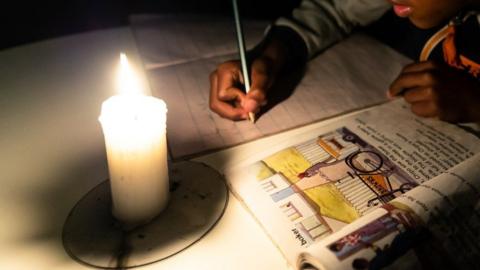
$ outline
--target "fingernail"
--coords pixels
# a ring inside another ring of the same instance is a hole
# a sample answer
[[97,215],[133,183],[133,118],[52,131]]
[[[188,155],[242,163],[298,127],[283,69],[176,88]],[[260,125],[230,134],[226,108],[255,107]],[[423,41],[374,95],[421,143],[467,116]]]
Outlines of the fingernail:
[[247,99],[242,103],[244,103],[243,106],[244,109],[249,112],[253,112],[258,106],[258,102],[252,99]]

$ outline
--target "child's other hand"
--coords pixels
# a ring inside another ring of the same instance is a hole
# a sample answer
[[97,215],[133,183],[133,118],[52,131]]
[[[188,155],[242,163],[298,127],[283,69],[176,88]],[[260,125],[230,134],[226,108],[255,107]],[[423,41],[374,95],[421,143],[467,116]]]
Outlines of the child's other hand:
[[260,109],[260,107],[266,105],[266,92],[271,86],[274,80],[272,72],[271,64],[268,58],[261,57],[254,60],[251,66],[251,85],[249,93],[245,94],[238,86],[243,85],[243,80],[241,70],[241,65],[239,61],[228,61],[221,64],[210,75],[210,109],[221,116],[233,120],[240,120],[247,119],[249,112],[257,113]]
[[443,120],[451,122],[471,122],[480,121],[480,83],[474,78],[464,72],[443,64],[436,63],[431,61],[427,61],[412,64],[405,66],[399,76],[393,81],[387,94],[391,98],[402,95],[405,100],[410,103],[412,112],[420,116],[427,117],[437,117]]

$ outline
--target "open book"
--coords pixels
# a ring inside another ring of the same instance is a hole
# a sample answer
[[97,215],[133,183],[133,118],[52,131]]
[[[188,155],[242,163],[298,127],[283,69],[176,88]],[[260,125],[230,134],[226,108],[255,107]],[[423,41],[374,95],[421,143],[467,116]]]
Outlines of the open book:
[[422,266],[426,269],[455,266],[459,269],[471,269],[475,267],[480,249],[480,216],[478,211],[480,194],[480,139],[460,127],[436,120],[415,117],[402,100],[396,100],[341,119],[286,141],[268,149],[259,149],[258,153],[226,171],[226,178],[235,196],[242,201],[254,218],[259,222],[290,264],[300,269],[378,269],[388,265],[405,269]]

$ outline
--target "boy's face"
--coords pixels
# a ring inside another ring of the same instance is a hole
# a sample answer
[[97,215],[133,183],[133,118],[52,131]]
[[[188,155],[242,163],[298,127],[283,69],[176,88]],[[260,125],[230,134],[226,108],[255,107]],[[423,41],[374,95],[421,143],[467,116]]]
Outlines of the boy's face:
[[393,4],[395,13],[401,17],[408,17],[413,24],[419,28],[426,29],[433,27],[454,16],[462,8],[472,1],[470,0],[388,0]]

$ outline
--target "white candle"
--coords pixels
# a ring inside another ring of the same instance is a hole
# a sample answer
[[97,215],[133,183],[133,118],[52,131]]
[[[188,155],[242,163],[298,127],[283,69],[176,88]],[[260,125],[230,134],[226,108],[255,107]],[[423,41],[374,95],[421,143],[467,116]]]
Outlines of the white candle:
[[127,226],[133,226],[148,222],[160,213],[167,204],[169,192],[169,183],[167,161],[166,132],[166,105],[162,100],[149,96],[143,95],[134,73],[130,68],[126,57],[122,53],[121,58],[119,77],[119,84],[120,94],[109,98],[103,103],[99,119],[101,123],[105,138],[110,179],[113,215]]

